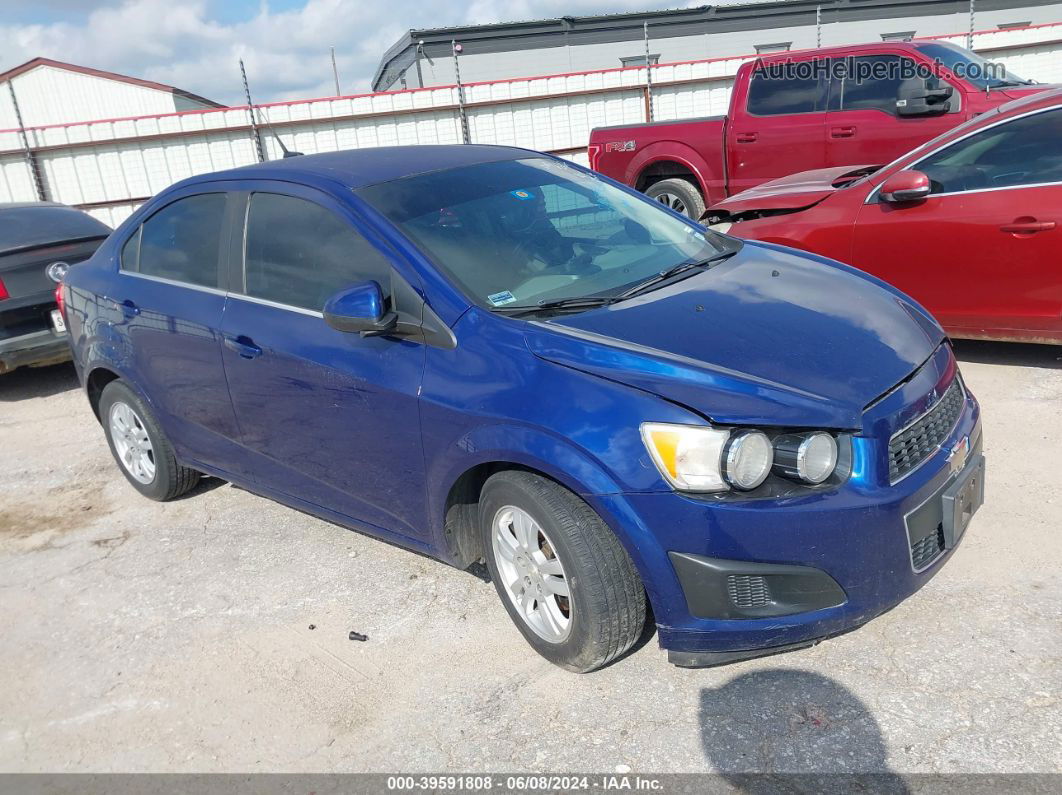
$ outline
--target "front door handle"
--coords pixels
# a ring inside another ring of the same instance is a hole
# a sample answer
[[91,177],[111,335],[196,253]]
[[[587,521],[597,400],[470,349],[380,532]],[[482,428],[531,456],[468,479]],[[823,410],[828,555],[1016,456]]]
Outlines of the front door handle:
[[755,132],[740,132],[736,134],[735,139],[737,143],[753,143],[757,141],[759,135]]
[[241,335],[237,337],[224,337],[224,342],[225,346],[234,351],[241,357],[247,359],[254,359],[262,354],[262,350],[259,346],[255,345],[249,337]]
[[120,307],[123,313],[126,318],[131,318],[139,315],[141,311],[139,307],[130,299],[127,299],[121,302]]
[[1009,224],[1000,225],[1000,231],[1017,235],[1025,235],[1054,229],[1057,224],[1053,221],[1038,221],[1032,218],[1020,218]]
[[845,126],[840,126],[832,127],[830,132],[831,138],[847,138],[855,136],[857,129],[855,125],[847,125]]

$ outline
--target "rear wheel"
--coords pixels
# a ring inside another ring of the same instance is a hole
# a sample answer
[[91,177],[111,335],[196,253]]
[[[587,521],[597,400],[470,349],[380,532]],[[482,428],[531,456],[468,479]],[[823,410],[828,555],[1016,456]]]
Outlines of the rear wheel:
[[705,204],[700,192],[696,186],[688,180],[680,178],[670,178],[654,183],[645,191],[646,195],[675,211],[693,219],[698,220],[705,210]]
[[627,651],[641,634],[645,621],[645,598],[642,584],[626,551],[598,515],[576,495],[544,477],[521,471],[507,471],[494,475],[485,483],[479,504],[483,548],[492,580],[512,620],[533,648],[546,659],[571,671],[586,672],[599,668]]
[[172,447],[147,405],[122,381],[116,380],[107,384],[101,394],[99,405],[99,413],[110,449],[125,478],[143,495],[156,501],[166,501],[185,493],[195,486],[201,474],[178,463]]

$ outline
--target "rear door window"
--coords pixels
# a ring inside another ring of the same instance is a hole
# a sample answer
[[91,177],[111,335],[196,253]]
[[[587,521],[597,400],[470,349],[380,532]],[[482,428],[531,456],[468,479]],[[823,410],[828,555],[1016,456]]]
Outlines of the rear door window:
[[[163,278],[195,285],[217,288],[219,284],[219,256],[226,201],[224,193],[210,193],[191,196],[177,200],[155,213],[141,226],[138,269],[141,274]],[[126,252],[123,248],[123,267],[128,268],[125,258]]]
[[245,293],[251,297],[320,312],[328,299],[337,292],[360,281],[377,280],[386,293],[390,283],[390,263],[384,255],[355,230],[351,224],[323,206],[296,197],[269,193],[254,193],[250,198],[247,222],[245,262]]
[[772,64],[753,73],[751,77],[747,102],[748,113],[759,116],[785,115],[817,112],[825,109],[826,81],[810,61]]

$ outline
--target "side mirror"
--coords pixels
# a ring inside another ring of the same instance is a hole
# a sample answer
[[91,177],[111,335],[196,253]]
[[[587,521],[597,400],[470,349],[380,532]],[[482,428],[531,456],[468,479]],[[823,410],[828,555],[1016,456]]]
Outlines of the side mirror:
[[[948,112],[951,106],[949,100],[953,93],[953,87],[945,83],[939,87],[931,87],[929,79],[922,77],[913,77],[903,81],[897,90],[896,110],[897,116],[906,117],[940,115]],[[934,83],[940,84],[938,78],[933,78]]]
[[923,172],[912,170],[904,170],[896,173],[885,180],[881,187],[879,195],[881,201],[892,203],[899,203],[916,201],[926,197],[931,191],[931,183],[929,177]]
[[385,310],[385,301],[379,284],[375,281],[367,281],[355,285],[334,295],[326,302],[323,312],[325,322],[330,326],[342,332],[360,333],[362,337],[387,335],[395,331],[398,325],[398,317],[396,313]]

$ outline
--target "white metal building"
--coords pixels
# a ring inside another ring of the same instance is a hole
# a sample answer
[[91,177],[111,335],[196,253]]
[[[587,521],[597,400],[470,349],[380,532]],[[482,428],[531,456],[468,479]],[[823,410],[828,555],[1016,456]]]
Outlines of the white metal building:
[[[455,83],[452,42],[461,44],[460,77],[464,83],[646,65],[644,25],[648,24],[650,63],[670,63],[827,46],[950,34],[970,29],[970,0],[768,0],[764,2],[723,3],[692,8],[587,17],[565,17],[533,21],[409,31],[385,52],[372,81],[373,91],[407,89]],[[974,27],[978,30],[1005,29],[1062,21],[1062,3],[1033,0],[974,0]],[[816,26],[817,9],[822,25]]]
[[9,86],[13,88],[24,126],[29,127],[113,118],[152,115],[199,109],[218,108],[220,104],[171,86],[118,74],[42,58],[35,58],[0,75],[0,130],[19,127]]

